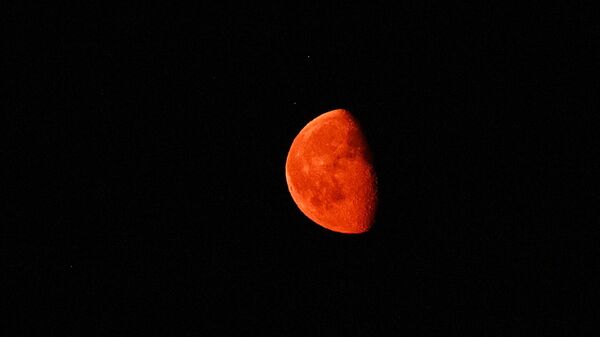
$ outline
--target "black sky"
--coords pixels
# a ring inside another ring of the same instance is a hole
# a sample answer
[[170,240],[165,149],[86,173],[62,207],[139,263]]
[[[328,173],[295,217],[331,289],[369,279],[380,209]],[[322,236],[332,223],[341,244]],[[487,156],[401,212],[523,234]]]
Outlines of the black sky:
[[[596,242],[586,226],[598,218],[596,213],[582,208],[588,193],[598,193],[586,183],[598,166],[597,151],[592,145],[597,109],[597,80],[590,81],[597,65],[598,24],[586,8],[468,6],[443,8],[419,2],[390,8],[379,6],[232,6],[183,8],[167,5],[138,8],[10,8],[7,16],[12,38],[6,41],[10,67],[20,75],[10,82],[8,156],[25,162],[25,171],[9,165],[11,180],[20,186],[9,193],[25,192],[27,197],[10,202],[9,223],[28,218],[27,225],[10,230],[8,240],[22,243],[16,255],[35,254],[32,260],[9,259],[10,271],[25,269],[32,291],[13,292],[14,328],[25,335],[38,329],[47,335],[230,335],[233,330],[249,334],[336,336],[348,330],[367,335],[386,335],[391,331],[413,335],[514,335],[518,330],[538,335],[577,335],[591,328],[594,302],[583,289],[591,285]],[[380,208],[373,232],[358,236],[339,235],[315,225],[298,210],[286,189],[284,163],[293,138],[309,120],[336,107],[350,110],[361,123],[373,151],[380,187]],[[41,305],[27,304],[30,297],[43,300]],[[44,318],[28,324],[33,312]]]

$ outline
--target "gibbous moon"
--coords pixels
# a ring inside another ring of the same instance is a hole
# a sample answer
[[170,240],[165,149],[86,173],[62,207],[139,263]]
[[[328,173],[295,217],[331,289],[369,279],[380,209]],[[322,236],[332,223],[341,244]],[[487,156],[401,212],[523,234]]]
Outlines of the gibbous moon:
[[367,232],[373,226],[377,203],[377,186],[376,175],[372,164],[370,149],[356,119],[346,110],[338,109],[324,113],[308,123],[295,138],[288,153],[286,164],[286,181],[292,198],[300,210],[310,219],[323,227],[336,232],[354,234]]

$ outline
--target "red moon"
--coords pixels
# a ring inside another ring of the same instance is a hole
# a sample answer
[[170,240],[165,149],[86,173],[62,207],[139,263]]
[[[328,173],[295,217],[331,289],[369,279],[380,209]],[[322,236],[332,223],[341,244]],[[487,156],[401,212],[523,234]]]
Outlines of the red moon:
[[338,109],[324,113],[308,123],[299,133],[293,141],[286,160],[286,181],[292,198],[300,210],[309,218],[324,228],[337,232],[349,234],[357,234],[369,231],[373,225],[377,204],[377,178],[372,164],[371,153],[358,121],[346,110]]

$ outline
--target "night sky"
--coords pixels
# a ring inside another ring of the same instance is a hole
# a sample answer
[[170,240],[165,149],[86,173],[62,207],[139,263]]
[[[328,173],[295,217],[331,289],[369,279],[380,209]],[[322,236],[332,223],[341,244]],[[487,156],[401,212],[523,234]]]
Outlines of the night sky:
[[[590,9],[535,6],[528,8],[444,6],[414,2],[391,7],[311,4],[264,7],[248,5],[178,8],[169,4],[139,8],[45,8],[10,8],[7,15],[11,38],[7,41],[8,67],[19,72],[9,91],[7,156],[24,162],[27,169],[18,169],[8,160],[9,179],[19,186],[8,193],[25,192],[25,197],[10,199],[7,224],[28,220],[9,230],[7,247],[18,241],[17,257],[8,259],[8,273],[25,270],[27,282],[16,282],[7,303],[14,308],[6,336],[230,336],[234,331],[252,335],[340,336],[350,331],[367,336],[406,335],[447,335],[510,336],[522,331],[532,335],[583,335],[594,322],[594,298],[583,289],[594,285],[591,275],[597,266],[597,232],[585,228],[598,220],[597,212],[582,208],[589,193],[598,193],[587,181],[598,171],[598,145],[592,146],[598,109],[598,77],[589,82],[598,63],[597,45],[600,28]],[[321,228],[301,213],[291,198],[285,181],[285,160],[293,138],[312,119],[335,108],[349,109],[361,124],[372,150],[379,183],[379,209],[373,230],[363,235],[344,235]]]

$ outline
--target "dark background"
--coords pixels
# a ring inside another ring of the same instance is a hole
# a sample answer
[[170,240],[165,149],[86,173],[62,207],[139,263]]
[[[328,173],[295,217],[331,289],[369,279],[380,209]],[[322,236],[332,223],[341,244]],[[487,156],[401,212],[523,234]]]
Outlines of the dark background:
[[[598,193],[587,181],[598,170],[597,147],[592,140],[597,128],[597,76],[599,25],[589,8],[466,6],[444,6],[415,2],[391,7],[311,4],[262,7],[247,5],[181,8],[145,4],[142,8],[102,8],[10,7],[6,13],[10,37],[4,43],[10,69],[19,75],[9,80],[5,155],[11,186],[7,224],[24,223],[9,229],[7,246],[19,242],[13,258],[7,258],[8,280],[15,282],[7,303],[15,309],[7,327],[26,335],[39,329],[45,336],[86,335],[120,336],[143,335],[226,336],[234,331],[281,335],[340,335],[347,330],[366,335],[383,335],[392,331],[414,335],[470,334],[504,336],[524,331],[533,335],[577,335],[592,328],[597,292],[584,290],[594,285],[596,233],[585,226],[598,221],[597,213],[582,207],[590,194]],[[292,139],[309,120],[336,107],[350,110],[361,123],[373,151],[379,180],[380,206],[373,231],[356,236],[333,233],[314,224],[299,211],[288,193],[283,168]],[[26,282],[16,282],[10,274],[25,270]]]

